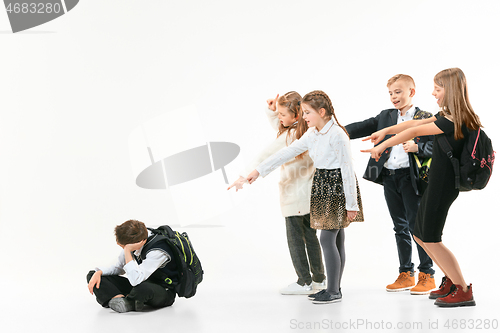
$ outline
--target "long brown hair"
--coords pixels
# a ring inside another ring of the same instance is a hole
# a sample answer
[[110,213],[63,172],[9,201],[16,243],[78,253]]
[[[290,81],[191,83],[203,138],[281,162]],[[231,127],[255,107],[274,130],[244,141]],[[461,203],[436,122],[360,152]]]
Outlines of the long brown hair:
[[326,112],[325,114],[329,116],[333,116],[335,120],[337,125],[342,128],[349,138],[349,135],[345,128],[340,124],[335,114],[333,106],[331,101],[327,94],[320,90],[316,90],[306,94],[303,98],[303,102],[311,106],[314,110],[318,111],[322,108],[324,108]]
[[[277,134],[277,138],[286,131],[287,133],[287,141],[288,143],[288,138],[291,134],[291,130],[294,129],[295,131],[294,135],[296,140],[300,139],[301,136],[307,131],[308,127],[306,122],[302,117],[301,105],[302,99],[301,95],[295,91],[291,91],[279,97],[278,102],[279,105],[286,108],[292,114],[293,118],[297,118],[297,123],[294,124],[286,128],[280,121],[279,129]],[[303,153],[299,155],[298,154],[297,159],[301,159],[305,153]]]
[[443,88],[444,88],[444,98],[440,105],[442,109],[441,114],[449,114],[453,119],[455,132],[454,137],[457,140],[463,138],[462,125],[465,124],[469,129],[476,130],[482,126],[479,118],[472,108],[470,103],[467,82],[465,76],[461,69],[457,68],[450,68],[437,73],[434,78],[435,84]]

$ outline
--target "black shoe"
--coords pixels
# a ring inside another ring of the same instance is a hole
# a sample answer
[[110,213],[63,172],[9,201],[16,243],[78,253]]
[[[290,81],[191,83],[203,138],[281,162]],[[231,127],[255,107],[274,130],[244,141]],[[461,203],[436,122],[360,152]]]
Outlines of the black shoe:
[[317,296],[321,295],[326,292],[326,289],[323,289],[316,293],[308,295],[308,299],[310,300],[314,300]]
[[334,294],[326,291],[322,294],[317,296],[312,302],[315,304],[326,304],[330,303],[339,302],[342,300],[342,296],[340,290],[339,292]]

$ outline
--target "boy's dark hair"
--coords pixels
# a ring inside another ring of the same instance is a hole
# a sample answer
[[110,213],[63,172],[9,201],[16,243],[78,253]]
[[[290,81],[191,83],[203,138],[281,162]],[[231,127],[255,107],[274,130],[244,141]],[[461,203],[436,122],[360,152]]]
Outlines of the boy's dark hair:
[[136,220],[129,220],[115,227],[115,232],[116,240],[120,245],[124,245],[136,243],[142,241],[148,237],[148,231],[144,223]]

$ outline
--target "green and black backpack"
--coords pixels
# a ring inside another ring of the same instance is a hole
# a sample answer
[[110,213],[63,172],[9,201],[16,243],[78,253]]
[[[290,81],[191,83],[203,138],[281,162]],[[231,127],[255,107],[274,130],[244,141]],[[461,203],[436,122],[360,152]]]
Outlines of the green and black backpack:
[[[203,270],[200,261],[193,248],[193,246],[186,232],[180,233],[171,229],[169,225],[162,225],[156,229],[148,228],[153,234],[158,235],[160,239],[164,239],[174,254],[173,259],[176,263],[178,274],[178,281],[173,281],[165,273],[164,280],[176,293],[180,297],[190,298],[195,295],[198,284],[202,282],[203,278]],[[156,273],[163,274],[159,269]]]

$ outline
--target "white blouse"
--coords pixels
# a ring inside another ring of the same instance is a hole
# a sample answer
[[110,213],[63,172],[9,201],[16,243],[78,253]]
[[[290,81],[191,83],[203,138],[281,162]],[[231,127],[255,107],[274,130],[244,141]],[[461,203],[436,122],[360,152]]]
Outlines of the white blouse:
[[356,179],[352,161],[349,138],[343,130],[331,119],[319,132],[315,128],[310,128],[299,140],[295,140],[291,145],[282,149],[262,162],[256,169],[262,177],[264,177],[281,165],[289,161],[296,156],[308,150],[310,156],[314,163],[315,168],[320,169],[341,169],[344,190],[346,201],[346,210],[351,211],[359,211],[357,203],[357,198]]

